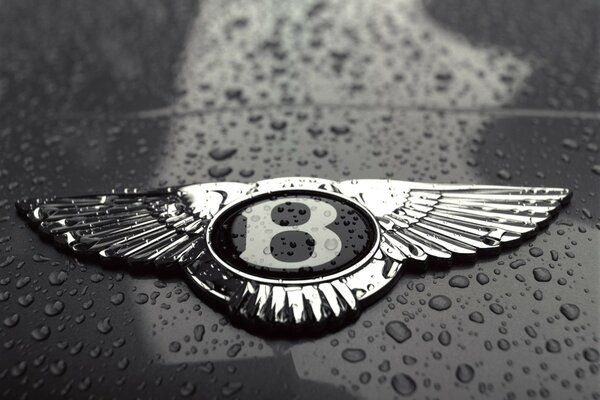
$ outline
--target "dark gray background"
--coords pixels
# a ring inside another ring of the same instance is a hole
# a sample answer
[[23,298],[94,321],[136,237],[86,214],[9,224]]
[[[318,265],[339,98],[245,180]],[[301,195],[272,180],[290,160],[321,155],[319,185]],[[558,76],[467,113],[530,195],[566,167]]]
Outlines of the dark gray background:
[[[248,1],[116,1],[40,2],[17,0],[0,3],[0,318],[0,397],[5,398],[296,398],[393,398],[444,399],[599,398],[598,371],[599,202],[600,164],[598,149],[600,125],[600,5],[594,1],[342,1],[336,2]],[[373,177],[425,181],[554,186],[573,188],[573,202],[536,238],[495,258],[447,270],[409,271],[387,296],[364,312],[356,324],[316,340],[277,340],[257,337],[228,324],[226,319],[196,298],[178,277],[139,276],[64,254],[43,241],[14,213],[13,200],[22,197],[97,192],[126,187],[150,187],[217,180],[249,181],[292,174],[337,179]],[[406,323],[412,337],[399,344],[384,329],[392,320]],[[447,296],[452,306],[441,312],[428,305],[434,296]],[[534,268],[545,268],[549,281],[535,279]],[[453,285],[458,274],[469,279],[467,288]],[[472,312],[482,313],[483,324],[470,320]]]

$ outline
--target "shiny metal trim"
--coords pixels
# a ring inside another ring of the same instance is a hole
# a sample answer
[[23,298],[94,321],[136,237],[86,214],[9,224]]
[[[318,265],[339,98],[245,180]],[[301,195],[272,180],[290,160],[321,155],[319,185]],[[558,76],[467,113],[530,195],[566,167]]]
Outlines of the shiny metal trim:
[[[269,179],[250,184],[227,182],[199,184],[141,192],[130,190],[120,193],[60,198],[23,199],[16,203],[18,211],[29,219],[43,233],[76,252],[96,254],[107,260],[119,259],[141,268],[151,267],[159,271],[177,266],[183,268],[191,286],[226,307],[233,318],[274,331],[315,331],[341,325],[356,318],[361,308],[383,294],[400,276],[407,259],[424,262],[462,257],[472,259],[480,255],[498,253],[501,247],[515,244],[537,232],[571,196],[569,189],[470,185],[429,184],[372,179],[337,182],[325,179],[294,177]],[[357,263],[343,270],[314,279],[286,280],[266,278],[242,271],[221,260],[215,252],[209,238],[217,218],[242,202],[269,193],[294,193],[301,191],[333,196],[360,208],[376,227],[376,241],[365,257]]]

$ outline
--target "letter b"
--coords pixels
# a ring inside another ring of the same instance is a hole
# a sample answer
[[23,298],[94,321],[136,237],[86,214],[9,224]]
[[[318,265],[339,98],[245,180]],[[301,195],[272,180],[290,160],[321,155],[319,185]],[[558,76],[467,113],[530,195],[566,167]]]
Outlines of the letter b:
[[[288,197],[288,198],[264,201],[253,205],[244,210],[243,214],[246,218],[246,249],[239,255],[243,260],[251,264],[264,267],[280,269],[296,269],[306,267],[314,267],[332,261],[341,252],[342,244],[338,235],[326,226],[334,222],[337,217],[336,209],[330,204],[310,198],[298,197]],[[276,259],[271,253],[271,241],[279,233],[298,231],[307,233],[314,239],[314,247],[311,255],[307,260],[289,262]],[[308,221],[298,225],[290,226],[283,226],[276,223],[272,220],[271,213],[274,208],[286,202],[292,202],[304,204],[310,209],[310,215]]]

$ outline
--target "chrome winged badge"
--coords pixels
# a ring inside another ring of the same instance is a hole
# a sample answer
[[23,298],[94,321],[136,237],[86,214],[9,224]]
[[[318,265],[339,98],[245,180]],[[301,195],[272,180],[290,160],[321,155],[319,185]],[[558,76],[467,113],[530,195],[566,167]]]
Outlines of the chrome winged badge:
[[181,268],[192,288],[224,306],[233,318],[273,330],[315,330],[344,323],[355,318],[363,307],[381,295],[393,283],[408,260],[426,261],[430,259],[472,258],[480,254],[497,253],[502,246],[510,246],[535,233],[571,195],[569,189],[463,185],[437,185],[388,180],[355,180],[340,182],[311,178],[277,178],[252,183],[206,183],[139,193],[135,191],[78,197],[29,199],[16,202],[19,211],[57,242],[79,253],[94,253],[105,259],[125,261],[129,266],[161,270]]

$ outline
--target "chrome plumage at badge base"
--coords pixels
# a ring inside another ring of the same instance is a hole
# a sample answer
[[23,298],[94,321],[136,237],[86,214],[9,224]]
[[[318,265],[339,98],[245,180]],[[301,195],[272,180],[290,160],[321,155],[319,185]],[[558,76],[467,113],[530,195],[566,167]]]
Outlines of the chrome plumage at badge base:
[[340,182],[315,178],[276,178],[253,183],[206,183],[139,193],[135,191],[78,197],[29,199],[17,202],[17,208],[45,233],[76,252],[98,254],[104,259],[122,260],[145,269],[183,269],[191,287],[222,306],[236,319],[276,331],[307,332],[340,325],[357,317],[361,308],[381,295],[400,275],[401,269],[410,260],[424,262],[430,259],[473,258],[478,255],[498,252],[501,246],[518,244],[523,237],[534,234],[571,195],[569,189],[465,185],[443,185],[384,180],[355,180]]

